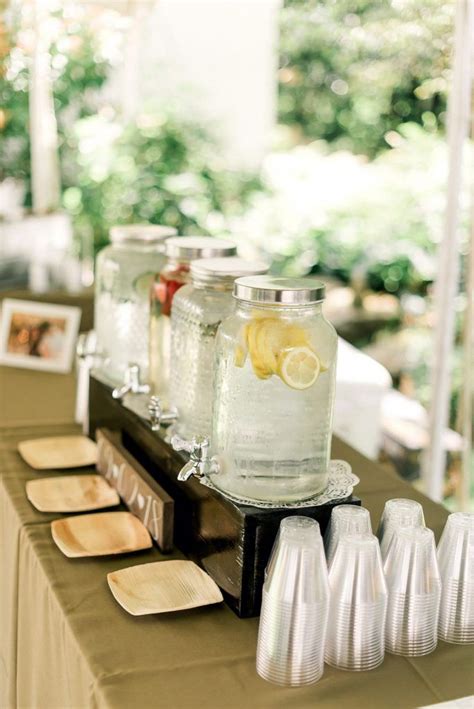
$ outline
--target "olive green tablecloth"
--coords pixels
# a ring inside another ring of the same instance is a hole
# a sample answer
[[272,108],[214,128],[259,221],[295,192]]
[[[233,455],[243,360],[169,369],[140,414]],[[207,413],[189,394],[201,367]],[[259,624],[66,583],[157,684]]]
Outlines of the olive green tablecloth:
[[[0,527],[2,546],[0,575],[2,594],[0,646],[1,670],[0,706],[47,709],[99,707],[131,709],[204,707],[208,709],[276,707],[287,708],[325,707],[348,709],[409,709],[474,693],[472,675],[473,647],[441,644],[431,656],[411,660],[388,655],[381,667],[369,673],[349,673],[327,668],[320,683],[301,689],[280,688],[262,681],[254,671],[258,619],[240,620],[224,605],[159,616],[131,617],[114,600],[107,586],[106,575],[109,571],[164,558],[156,549],[128,556],[76,560],[65,558],[52,542],[49,522],[53,516],[36,512],[24,496],[25,481],[41,476],[22,462],[16,451],[17,441],[31,436],[71,432],[71,426],[0,431]],[[404,484],[391,472],[371,462],[340,442],[334,441],[334,457],[346,458],[362,480],[356,491],[370,510],[375,527],[386,498],[407,495],[423,501],[427,523],[439,535],[446,516],[445,511]]]
[[[0,707],[13,706],[15,702],[6,702],[7,691],[11,697],[15,697],[14,686],[16,659],[16,635],[18,584],[18,563],[20,543],[20,535],[23,527],[30,524],[37,524],[49,527],[49,521],[58,517],[58,515],[47,515],[37,512],[25,498],[25,484],[28,479],[41,476],[33,472],[21,459],[16,450],[17,441],[51,434],[51,427],[25,427],[16,429],[0,429]],[[72,424],[55,427],[54,432],[58,435],[65,435],[78,432],[78,427]]]
[[0,428],[5,427],[13,428],[23,426],[48,426],[50,431],[52,426],[65,424],[73,420],[76,391],[76,381],[74,373],[63,374],[37,371],[33,373],[29,370],[11,367],[0,366]]

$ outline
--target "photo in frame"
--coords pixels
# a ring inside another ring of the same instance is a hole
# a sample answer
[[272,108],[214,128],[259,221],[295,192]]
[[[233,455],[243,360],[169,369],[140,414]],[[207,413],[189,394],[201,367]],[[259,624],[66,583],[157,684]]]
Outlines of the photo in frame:
[[82,310],[78,307],[11,299],[5,299],[2,304],[0,320],[0,364],[15,367],[33,369],[52,372],[66,373],[71,370]]

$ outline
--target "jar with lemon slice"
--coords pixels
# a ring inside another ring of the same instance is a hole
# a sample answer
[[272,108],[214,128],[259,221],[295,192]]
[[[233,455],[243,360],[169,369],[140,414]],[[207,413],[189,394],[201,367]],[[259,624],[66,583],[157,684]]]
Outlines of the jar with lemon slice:
[[335,329],[323,316],[324,284],[312,279],[292,279],[267,276],[241,277],[233,285],[237,311],[220,325],[216,341],[216,370],[211,447],[216,464],[212,479],[216,486],[238,498],[257,501],[292,502],[309,498],[323,490],[327,485],[335,388],[337,337]]
[[148,368],[149,298],[150,287],[155,273],[163,267],[165,262],[164,245],[166,239],[176,234],[176,229],[166,226],[146,224],[134,224],[112,227],[110,235],[111,243],[98,253],[96,264],[95,301],[95,326],[98,350],[102,357],[102,369],[113,382],[121,383],[126,369],[132,363],[139,364],[143,377],[146,377]]

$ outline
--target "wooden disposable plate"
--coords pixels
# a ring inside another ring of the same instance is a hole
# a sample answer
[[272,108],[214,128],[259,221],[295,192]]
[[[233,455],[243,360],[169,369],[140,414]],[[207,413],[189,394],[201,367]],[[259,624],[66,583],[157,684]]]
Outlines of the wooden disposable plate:
[[107,578],[110,589],[118,603],[129,613],[135,616],[184,610],[221,602],[223,598],[220,589],[212,579],[192,561],[184,560],[171,560],[145,564],[127,568],[108,574]]
[[35,480],[31,480],[26,483],[26,494],[31,503],[39,510],[43,512],[78,512],[99,509],[120,504],[120,498],[118,494],[101,475],[93,474],[89,475],[75,475],[45,478]]
[[97,444],[85,436],[79,435],[41,438],[23,441],[18,444],[18,450],[23,459],[32,467],[36,469],[59,469],[95,465],[97,458]]
[[116,511],[70,517],[51,522],[52,535],[56,544],[65,555],[72,558],[109,555],[138,551],[152,546],[152,542],[149,532],[135,516],[128,512]]

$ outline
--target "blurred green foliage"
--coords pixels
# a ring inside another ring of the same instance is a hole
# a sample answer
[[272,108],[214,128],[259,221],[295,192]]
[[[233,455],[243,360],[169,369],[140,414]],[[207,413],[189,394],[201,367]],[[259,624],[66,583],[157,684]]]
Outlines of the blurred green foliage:
[[198,126],[157,114],[138,116],[135,123],[123,126],[116,117],[104,118],[100,115],[77,122],[62,147],[62,163],[64,167],[64,206],[73,215],[77,231],[86,235],[92,233],[98,249],[105,243],[110,226],[116,223],[145,222],[165,224],[176,227],[180,233],[222,233],[226,231],[226,218],[241,211],[250,194],[262,186],[256,176],[227,171],[217,153],[213,142]]
[[[431,258],[439,231],[445,175],[438,170],[440,149],[435,133],[443,119],[453,2],[402,0],[287,0],[281,18],[280,120],[297,128],[304,142],[323,137],[313,145],[295,149],[288,158],[295,168],[282,167],[288,178],[279,184],[274,167],[259,177],[227,171],[212,140],[200,126],[162,115],[138,115],[134,124],[126,125],[101,92],[110,71],[110,57],[101,48],[98,28],[75,15],[55,17],[58,28],[52,44],[51,57],[60,148],[64,208],[72,215],[76,233],[102,247],[112,223],[144,221],[174,225],[183,233],[221,233],[230,230],[245,235],[274,258],[276,269],[287,273],[326,272],[346,280],[363,277],[371,287],[397,294],[407,291],[424,293],[431,278]],[[30,206],[28,118],[28,65],[31,48],[20,31],[3,57],[0,69],[0,179],[11,175],[26,184],[26,205]],[[337,153],[341,147],[373,156],[385,148],[376,160],[364,163],[348,153]],[[234,225],[247,210],[249,229]],[[362,181],[368,182],[365,191],[350,191]],[[333,165],[330,154],[346,156]]]
[[296,139],[325,139],[335,147],[373,156],[391,144],[387,134],[403,122],[416,122],[432,133],[444,124],[452,35],[454,0],[323,0],[286,0],[281,19],[279,112],[280,122],[296,129]]
[[[81,27],[79,34],[77,23],[61,22],[61,34],[53,42],[51,48],[51,62],[54,85],[54,100],[60,143],[69,127],[76,119],[95,113],[97,104],[97,96],[108,75],[109,64],[98,54],[94,34],[85,26]],[[19,41],[18,28],[13,28],[9,36],[5,34],[6,51],[1,53],[0,64],[0,180],[10,176],[24,182],[25,189],[25,207],[31,207],[29,118],[29,72],[31,48]]]
[[0,180],[11,177],[24,181],[28,195],[28,205],[32,204],[29,186],[30,178],[30,153],[29,138],[27,134],[28,118],[28,76],[25,64],[17,70],[12,67],[12,50],[11,54],[5,54],[0,60]]
[[[251,238],[256,250],[263,252],[272,259],[275,269],[284,274],[320,273],[335,276],[347,283],[354,282],[399,296],[406,292],[425,295],[435,273],[437,248],[443,225],[447,171],[447,154],[445,141],[439,136],[428,133],[419,125],[407,122],[396,131],[397,147],[383,152],[373,160],[342,151],[333,151],[322,141],[268,156],[263,167],[263,183],[266,191],[257,197],[238,229]],[[465,185],[461,195],[464,225],[468,223],[469,185]],[[467,229],[463,229],[463,252],[467,247]]]
[[[262,187],[257,177],[227,170],[213,141],[200,126],[162,115],[139,116],[134,124],[124,125],[118,113],[105,103],[99,92],[109,75],[111,65],[101,54],[97,35],[84,23],[57,18],[61,27],[51,46],[51,62],[59,144],[63,207],[72,215],[76,236],[94,240],[96,250],[105,244],[111,224],[143,221],[173,225],[182,233],[222,233],[226,229],[224,217],[243,209],[248,195]],[[29,67],[31,47],[23,46],[19,35],[9,37],[10,50],[2,54],[0,68],[0,180],[11,177],[21,180],[25,187],[25,207],[31,207],[29,119],[28,110]]]

